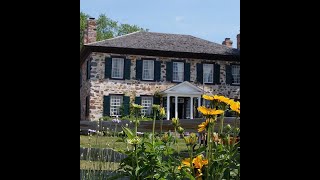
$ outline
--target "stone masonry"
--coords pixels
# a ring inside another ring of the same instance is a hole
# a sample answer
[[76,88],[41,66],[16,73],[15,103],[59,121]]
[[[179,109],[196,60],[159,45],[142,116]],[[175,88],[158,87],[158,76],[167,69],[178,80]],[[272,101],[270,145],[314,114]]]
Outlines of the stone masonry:
[[[111,94],[123,94],[131,97],[131,103],[135,96],[146,95],[153,95],[157,92],[159,92],[178,84],[176,83],[166,82],[166,62],[173,60],[184,60],[188,63],[190,63],[190,82],[202,89],[204,88],[205,93],[210,94],[220,94],[231,98],[240,99],[240,86],[236,86],[226,85],[226,78],[225,65],[229,65],[231,62],[223,61],[214,61],[215,63],[220,64],[220,85],[204,85],[196,82],[196,76],[197,72],[196,63],[206,62],[206,60],[198,59],[191,59],[171,57],[139,56],[141,55],[114,54],[104,53],[97,53],[93,52],[86,60],[81,67],[82,73],[82,87],[80,88],[81,102],[81,120],[97,121],[103,115],[103,96]],[[130,80],[115,80],[105,79],[104,75],[105,67],[105,58],[112,56],[124,56],[128,59],[131,59],[131,76]],[[156,82],[136,81],[136,60],[142,58],[156,58],[157,61],[161,61],[161,78],[160,82]],[[90,79],[86,81],[86,66],[89,59],[91,62],[91,72]],[[90,105],[89,116],[85,117],[86,96],[90,96]],[[213,62],[211,59],[207,62]]]

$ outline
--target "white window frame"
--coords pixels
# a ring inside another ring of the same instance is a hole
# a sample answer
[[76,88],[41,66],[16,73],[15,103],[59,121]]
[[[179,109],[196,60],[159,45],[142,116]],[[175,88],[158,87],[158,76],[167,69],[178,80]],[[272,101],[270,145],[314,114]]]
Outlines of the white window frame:
[[120,111],[120,107],[122,106],[123,102],[123,96],[119,95],[111,95],[110,98],[110,114],[111,118],[113,116],[121,116]]
[[[184,80],[184,62],[175,62],[175,60],[172,64],[172,81],[175,82],[183,82]],[[177,65],[177,71],[175,71],[175,65]],[[179,79],[179,76],[181,76],[181,79]],[[179,68],[179,64],[180,66],[182,68]],[[182,63],[182,67],[181,65]]]
[[154,60],[143,60],[142,73],[142,80],[154,80]]
[[124,75],[124,58],[112,58],[112,65],[111,78],[116,79],[123,79]]
[[[203,64],[203,82],[206,83],[214,83],[214,64],[205,64],[207,63]],[[209,80],[208,76],[210,77],[211,74],[211,79]],[[205,71],[209,71],[212,70],[211,72],[207,72]]]
[[232,66],[231,70],[232,68],[232,74],[233,80],[232,84],[235,85],[240,85],[240,65],[232,65],[231,68]]
[[146,116],[147,115],[151,115],[152,112],[153,98],[152,96],[141,96],[141,106],[143,106],[143,108],[141,110],[142,115]]

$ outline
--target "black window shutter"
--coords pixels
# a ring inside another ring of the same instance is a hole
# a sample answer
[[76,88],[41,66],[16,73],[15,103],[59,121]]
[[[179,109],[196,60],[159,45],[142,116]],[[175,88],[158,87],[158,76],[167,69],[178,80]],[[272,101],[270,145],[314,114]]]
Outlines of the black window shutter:
[[232,70],[232,66],[230,65],[226,65],[226,84],[227,84],[231,85],[233,81]]
[[91,69],[91,60],[88,60],[87,63],[87,76],[86,77],[88,81],[90,79]]
[[124,79],[130,80],[131,65],[131,60],[129,59],[125,59],[124,70]]
[[141,105],[141,97],[135,97],[135,104]]
[[103,107],[103,116],[110,116],[110,96],[104,96]]
[[220,65],[218,64],[214,64],[214,83],[216,84],[220,84]]
[[172,81],[172,62],[167,62],[166,65],[166,80],[168,81]]
[[203,81],[203,64],[197,64],[197,82],[201,83],[202,85]]
[[136,80],[142,80],[142,62],[144,61],[140,60],[136,60]]
[[161,79],[161,62],[159,61],[154,61],[155,65],[154,63],[154,80],[156,81],[160,81]]
[[90,104],[90,98],[88,95],[86,98],[86,104],[85,115],[86,117],[89,116]]
[[111,78],[112,66],[112,58],[105,58],[105,78]]
[[154,96],[153,99],[153,104],[161,105],[160,104],[160,97]]
[[123,112],[125,116],[129,115],[130,113],[130,97],[128,96],[124,96],[123,98],[123,102],[124,112]]
[[184,81],[190,81],[190,63],[185,63],[184,66]]

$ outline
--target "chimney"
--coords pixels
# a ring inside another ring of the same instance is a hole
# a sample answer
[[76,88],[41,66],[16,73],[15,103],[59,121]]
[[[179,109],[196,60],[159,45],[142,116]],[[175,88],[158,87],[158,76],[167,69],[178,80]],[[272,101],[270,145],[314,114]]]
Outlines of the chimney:
[[222,45],[226,45],[228,47],[232,48],[232,46],[233,42],[229,39],[231,38],[225,38],[225,41],[222,42]]
[[240,49],[240,32],[237,36],[237,49]]
[[95,18],[90,18],[87,20],[87,24],[84,34],[84,44],[86,44],[96,42],[97,33],[96,30],[96,22]]

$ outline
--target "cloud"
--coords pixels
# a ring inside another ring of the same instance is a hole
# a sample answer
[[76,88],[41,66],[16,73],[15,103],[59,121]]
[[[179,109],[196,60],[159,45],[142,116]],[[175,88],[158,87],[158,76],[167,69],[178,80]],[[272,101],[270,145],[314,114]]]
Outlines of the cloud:
[[176,16],[175,19],[176,22],[183,22],[184,21],[184,17],[182,16]]

